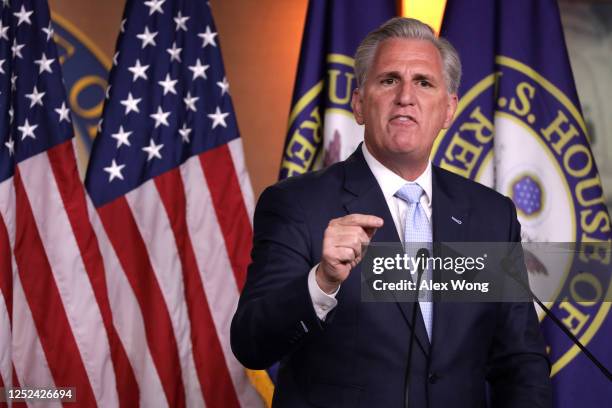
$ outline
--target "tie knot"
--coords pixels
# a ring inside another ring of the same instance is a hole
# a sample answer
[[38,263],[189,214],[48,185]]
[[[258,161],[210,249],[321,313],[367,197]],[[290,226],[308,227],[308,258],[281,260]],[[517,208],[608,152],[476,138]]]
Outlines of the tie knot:
[[420,198],[423,193],[423,189],[419,184],[415,183],[408,183],[403,186],[397,191],[395,195],[399,198],[411,204],[419,202]]

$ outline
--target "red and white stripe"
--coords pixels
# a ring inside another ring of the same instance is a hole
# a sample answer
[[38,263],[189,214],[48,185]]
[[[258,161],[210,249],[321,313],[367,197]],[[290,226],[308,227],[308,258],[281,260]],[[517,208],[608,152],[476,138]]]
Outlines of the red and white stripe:
[[178,168],[157,177],[124,196],[96,210],[85,193],[78,175],[72,142],[66,142],[20,163],[13,178],[0,185],[0,385],[77,387],[79,405],[86,406],[260,407],[264,404],[231,352],[229,340],[230,324],[246,274],[252,236],[252,193],[241,150],[240,139],[192,158]]
[[235,169],[236,174],[241,190],[244,204],[248,214],[249,222],[252,224],[254,213],[254,205],[255,201],[252,187],[246,165],[242,143],[242,139],[237,138],[227,143]]
[[[8,228],[0,233],[0,248],[5,248],[8,240],[12,268],[11,283],[2,287],[4,300],[10,294],[12,301],[5,316],[0,317],[3,325],[1,349],[4,356],[9,345],[11,369],[2,358],[2,377],[4,385],[76,387],[79,403],[84,406],[134,406],[129,402],[138,401],[125,392],[126,385],[135,384],[130,378],[131,367],[122,356],[120,340],[114,332],[109,304],[102,259],[94,232],[88,219],[86,195],[78,175],[72,142],[68,141],[18,164],[13,178],[4,182],[0,191],[0,204],[3,225]],[[6,318],[13,324],[8,330],[4,330]],[[129,388],[129,394],[139,393],[136,386]],[[2,282],[8,281],[3,273]]]
[[[48,359],[57,363],[53,368],[61,378],[69,374],[73,380],[84,383],[79,394],[105,405],[113,403],[118,400],[115,376],[112,365],[107,363],[110,352],[107,335],[99,335],[105,332],[101,312],[88,276],[83,258],[78,244],[54,172],[64,173],[66,169],[54,169],[50,161],[52,153],[33,156],[19,165],[16,176],[18,213],[23,212],[24,222],[32,223],[26,236],[39,235],[39,242],[28,243],[21,256],[16,254],[18,264],[25,261],[23,257],[33,258],[40,266],[38,270],[18,268],[22,271],[29,271],[27,279],[19,273],[32,311],[34,302],[43,310],[33,314]],[[56,342],[74,343],[68,348],[75,358],[73,363],[64,368],[66,356],[59,353],[63,350],[55,346]],[[42,295],[47,304],[40,306],[40,298],[29,296],[28,288]],[[56,317],[46,312],[47,307],[61,316]],[[56,165],[64,166],[66,161],[58,160]],[[71,142],[66,142],[71,149]]]
[[[215,327],[223,350],[223,354],[235,388],[240,398],[241,405],[247,407],[261,404],[259,395],[254,391],[244,374],[244,368],[237,362],[230,348],[230,340],[229,336],[231,319],[238,303],[239,289],[243,286],[245,270],[239,272],[240,280],[227,278],[228,272],[233,270],[226,241],[239,242],[239,237],[249,239],[249,245],[252,238],[252,231],[247,213],[233,209],[234,219],[217,215],[229,209],[221,205],[215,207],[214,203],[224,201],[222,195],[229,195],[233,199],[241,196],[238,179],[230,180],[226,178],[217,177],[220,181],[225,183],[225,189],[210,190],[208,182],[216,176],[210,170],[211,164],[220,162],[235,163],[237,168],[241,163],[233,161],[228,148],[223,146],[191,159],[181,166],[181,175],[184,185],[199,187],[185,190],[187,202],[198,204],[188,206],[187,216],[190,237],[210,237],[206,240],[198,239],[192,240],[200,273],[212,312]],[[225,229],[234,235],[224,234],[219,219],[224,219],[230,223],[234,223],[234,229],[227,225]],[[217,197],[212,196],[214,190]]]
[[139,396],[138,402],[141,407],[167,407],[168,405],[159,376],[148,345],[143,315],[139,306],[138,301],[116,253],[108,237],[100,219],[92,203],[88,200],[88,206],[92,225],[99,242],[106,273],[106,281],[113,318],[114,325],[125,349],[130,365],[133,370],[137,383],[134,393]]
[[14,243],[15,231],[14,219],[15,199],[12,178],[0,183],[0,387],[8,387],[12,386],[12,349],[11,328],[12,310],[14,302],[13,288],[14,274],[15,268],[11,249]]
[[168,311],[171,335],[176,339],[176,351],[185,390],[186,403],[187,407],[198,407],[204,405],[201,389],[195,367],[194,355],[197,350],[193,350],[191,343],[192,334],[190,317],[197,317],[197,311],[189,312],[188,308],[184,278],[184,271],[170,221],[166,213],[159,193],[154,182],[151,180],[125,196],[147,254],[150,261],[153,275],[151,279],[157,280],[161,296],[160,301],[164,303]]
[[[25,386],[34,387],[50,387],[56,385],[41,343],[37,331],[32,314],[29,309],[22,285],[18,274],[15,279],[13,288],[14,292],[13,324],[12,331],[12,356],[14,368],[20,383]],[[56,407],[62,406],[59,402],[50,402],[49,406]]]
[[[115,322],[135,372],[141,389],[148,389],[142,382],[147,371],[136,367],[153,365],[158,373],[160,386],[170,406],[251,407],[263,406],[262,400],[250,383],[243,368],[235,359],[229,346],[229,329],[248,264],[252,231],[248,208],[244,201],[250,187],[248,179],[240,181],[236,168],[245,169],[242,162],[235,164],[234,157],[241,159],[241,154],[234,156],[229,146],[225,145],[190,159],[179,168],[159,176],[120,198],[99,208],[92,220],[102,246],[107,270],[121,273],[107,277],[109,292],[124,293],[116,300],[130,303],[112,313],[124,312],[122,318]],[[141,321],[135,332],[140,341],[132,344],[128,329],[133,330],[133,319]],[[235,152],[242,146],[233,143]],[[113,310],[116,302],[110,294]]]

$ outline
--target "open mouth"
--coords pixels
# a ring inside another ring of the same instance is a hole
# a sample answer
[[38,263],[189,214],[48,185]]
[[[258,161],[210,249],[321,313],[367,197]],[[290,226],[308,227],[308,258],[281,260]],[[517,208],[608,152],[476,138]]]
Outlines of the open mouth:
[[415,124],[417,123],[416,119],[412,116],[408,115],[396,115],[391,118],[390,122],[396,124]]

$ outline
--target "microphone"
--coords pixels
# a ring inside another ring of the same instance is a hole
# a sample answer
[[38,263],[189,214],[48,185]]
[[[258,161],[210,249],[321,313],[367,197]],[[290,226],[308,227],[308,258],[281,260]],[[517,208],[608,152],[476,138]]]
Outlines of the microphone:
[[511,259],[507,258],[502,260],[502,269],[523,287],[523,288],[538,305],[543,309],[545,313],[555,324],[588,358],[602,373],[608,380],[612,382],[612,374],[580,341],[560,320],[538,297],[531,289],[527,281],[517,276],[520,272],[515,266]]
[[426,248],[422,248],[417,251],[416,258],[422,260],[422,262],[418,262],[416,271],[417,275],[416,283],[415,302],[412,312],[411,321],[411,332],[409,340],[409,344],[408,355],[405,378],[405,387],[404,404],[405,408],[409,408],[410,382],[411,371],[410,369],[414,343],[415,339],[417,308],[420,307],[418,302],[419,294],[420,281],[426,265],[426,260],[429,256],[429,250]]

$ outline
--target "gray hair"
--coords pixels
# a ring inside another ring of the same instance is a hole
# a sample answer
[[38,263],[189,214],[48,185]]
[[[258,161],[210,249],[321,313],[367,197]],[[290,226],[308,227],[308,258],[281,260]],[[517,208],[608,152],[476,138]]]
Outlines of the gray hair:
[[378,45],[385,40],[393,38],[416,39],[430,41],[438,50],[442,59],[444,79],[449,93],[454,94],[458,92],[461,76],[461,64],[459,56],[455,48],[444,38],[435,36],[434,32],[430,26],[412,18],[395,17],[389,20],[375,30],[369,33],[363,40],[358,47],[355,56],[355,71],[357,82],[357,86],[361,88],[365,82],[367,72],[371,64]]

